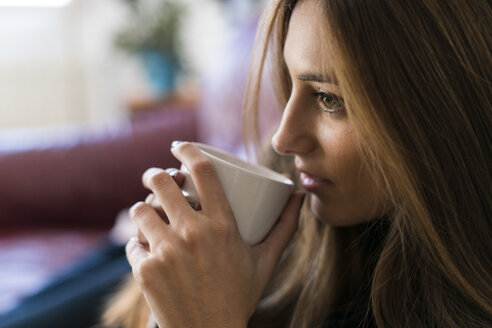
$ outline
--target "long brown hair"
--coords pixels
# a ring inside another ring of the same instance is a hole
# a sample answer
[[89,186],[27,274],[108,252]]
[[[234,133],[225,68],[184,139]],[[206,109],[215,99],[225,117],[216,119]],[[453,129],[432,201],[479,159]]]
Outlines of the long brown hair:
[[[388,201],[387,215],[364,226],[334,229],[319,223],[304,209],[298,233],[281,262],[271,285],[250,324],[258,327],[269,319],[268,326],[317,327],[329,313],[336,310],[351,311],[366,306],[379,327],[490,327],[492,323],[492,182],[490,165],[492,159],[492,3],[488,0],[460,1],[424,0],[318,0],[326,17],[326,40],[332,52],[334,70],[347,106],[347,117],[353,124],[361,154]],[[297,1],[277,0],[271,2],[263,16],[257,39],[258,45],[245,100],[245,123],[249,132],[257,125],[258,92],[266,58],[270,58],[280,106],[286,105],[292,87],[282,57],[290,16]]]
[[[285,252],[271,283],[250,322],[254,327],[319,327],[329,313],[367,310],[367,322],[373,316],[378,327],[490,327],[492,323],[492,246],[492,182],[490,166],[492,158],[492,4],[487,0],[462,1],[423,0],[318,0],[326,17],[327,40],[333,53],[335,73],[347,105],[347,118],[353,122],[362,155],[389,202],[385,217],[357,227],[332,228],[313,218],[307,206],[303,208],[298,232]],[[282,50],[295,0],[275,0],[270,3],[262,18],[257,40],[258,47],[252,67],[245,104],[245,122],[249,132],[257,128],[257,108],[261,77],[267,59],[271,60],[274,80],[280,106],[286,105],[292,87],[282,60]],[[145,327],[149,310],[134,283],[130,281],[105,314],[105,324],[126,327]],[[268,161],[275,167],[289,161],[273,155]]]

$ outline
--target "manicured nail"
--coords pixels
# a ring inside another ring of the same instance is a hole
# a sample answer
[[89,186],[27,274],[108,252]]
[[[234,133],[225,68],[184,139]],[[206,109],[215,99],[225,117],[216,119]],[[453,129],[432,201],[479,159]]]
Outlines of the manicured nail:
[[201,209],[201,205],[199,203],[193,202],[189,202],[189,204],[193,209],[197,211]]
[[148,195],[145,200],[145,203],[150,204],[152,203],[155,198],[155,195],[152,193]]
[[148,169],[147,169],[145,173],[144,174],[148,175],[150,177],[156,174],[160,173],[164,171],[162,168],[152,167]]
[[169,171],[169,175],[175,180],[176,180],[176,177],[179,171],[176,169],[171,170]]
[[171,145],[171,148],[177,147],[179,144],[183,143],[183,141],[179,141],[175,140],[177,141],[173,141]]
[[164,170],[160,168],[156,168],[154,167],[146,170],[143,176],[144,181],[149,184],[153,176],[160,173],[164,171]]
[[176,180],[176,176],[177,176],[179,171],[177,170],[179,169],[172,168],[170,169],[166,169],[166,171],[171,177],[172,178],[175,180]]

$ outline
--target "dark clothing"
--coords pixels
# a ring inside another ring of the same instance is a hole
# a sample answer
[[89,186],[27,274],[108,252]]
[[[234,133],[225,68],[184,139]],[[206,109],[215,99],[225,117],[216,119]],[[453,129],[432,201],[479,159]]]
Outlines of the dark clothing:
[[360,311],[358,312],[349,313],[341,312],[333,313],[327,317],[323,325],[323,328],[377,328],[372,314],[367,314],[366,311]]
[[[107,297],[111,295],[131,270],[126,258],[124,246],[107,245],[55,280],[39,292],[27,298],[17,307],[13,310],[0,317],[0,328],[89,328],[99,323],[101,313]],[[323,328],[376,328],[372,315],[367,318],[365,311],[349,313],[342,312],[330,314],[323,324]]]
[[100,315],[107,297],[115,291],[121,281],[131,270],[126,258],[124,246],[107,245],[102,248],[73,268],[59,277],[39,292],[27,298],[16,308],[0,317],[0,328],[85,328],[92,327],[100,321]]

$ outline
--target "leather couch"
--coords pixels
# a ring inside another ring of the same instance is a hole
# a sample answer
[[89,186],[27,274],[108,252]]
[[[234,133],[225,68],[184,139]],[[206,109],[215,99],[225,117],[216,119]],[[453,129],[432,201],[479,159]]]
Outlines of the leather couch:
[[84,131],[53,139],[43,145],[34,143],[29,147],[7,147],[13,139],[4,134],[0,136],[0,256],[0,314],[11,307],[24,296],[34,292],[54,276],[89,253],[103,243],[119,212],[149,194],[141,185],[141,174],[149,167],[178,167],[178,163],[168,150],[173,140],[197,140],[196,110],[162,108],[134,116],[109,131],[90,132]]

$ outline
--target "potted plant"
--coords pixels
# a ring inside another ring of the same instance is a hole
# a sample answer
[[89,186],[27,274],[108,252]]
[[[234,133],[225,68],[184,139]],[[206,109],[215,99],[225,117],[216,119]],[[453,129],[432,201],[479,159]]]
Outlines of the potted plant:
[[131,13],[131,18],[128,24],[115,36],[115,43],[118,48],[123,50],[128,53],[137,55],[142,61],[147,74],[155,92],[160,95],[162,95],[172,90],[175,86],[177,77],[183,68],[182,63],[181,46],[179,40],[180,21],[184,13],[184,6],[173,0],[150,1],[146,0],[122,0],[129,6]]

